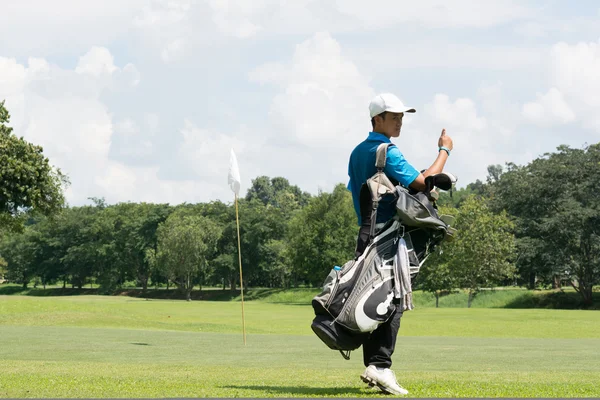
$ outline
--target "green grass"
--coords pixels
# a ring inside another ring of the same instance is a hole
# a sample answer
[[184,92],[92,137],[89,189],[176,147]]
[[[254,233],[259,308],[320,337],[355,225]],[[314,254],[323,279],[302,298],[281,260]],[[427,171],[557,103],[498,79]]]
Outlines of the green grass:
[[[562,291],[546,290],[528,290],[510,287],[491,290],[483,290],[477,294],[472,304],[472,308],[516,308],[521,309],[530,308],[567,309],[600,309],[600,291],[593,293],[594,304],[590,306],[583,306],[580,295],[571,288],[566,288]],[[310,305],[312,298],[319,293],[320,288],[307,289],[303,288],[285,290],[278,288],[251,288],[245,290],[244,300],[249,301],[259,301],[282,304]],[[100,295],[98,288],[93,289],[88,287],[81,289],[67,288],[63,289],[60,285],[50,286],[45,289],[39,287],[23,289],[20,285],[10,284],[0,285],[0,295],[25,295],[35,297],[91,295]],[[112,295],[139,298],[173,300],[180,300],[184,298],[182,294],[173,288],[169,290],[151,288],[145,293],[139,288],[123,288]],[[220,301],[241,301],[240,290],[232,291],[219,288],[204,288],[200,290],[196,289],[192,292],[192,299],[197,300]],[[448,295],[441,296],[439,300],[439,308],[467,308],[468,295],[466,291],[456,291]],[[433,294],[416,290],[414,294],[415,303],[421,307],[435,307],[435,299]]]
[[[191,302],[167,300],[148,300],[113,296],[35,297],[0,295],[0,397],[380,397],[377,391],[365,387],[358,377],[364,368],[361,351],[353,352],[349,362],[319,341],[309,328],[313,314],[310,306],[253,301],[244,304],[247,345],[243,344],[241,302]],[[393,367],[402,384],[409,389],[412,397],[600,397],[600,313],[594,311],[433,308],[421,307],[404,314]],[[290,303],[285,294],[272,293],[283,303]]]

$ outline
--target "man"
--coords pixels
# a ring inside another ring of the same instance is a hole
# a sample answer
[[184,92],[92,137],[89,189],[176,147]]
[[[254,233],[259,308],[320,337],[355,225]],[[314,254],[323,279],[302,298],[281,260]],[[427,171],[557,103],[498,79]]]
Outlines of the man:
[[[361,228],[357,245],[357,257],[363,252],[368,242],[370,223],[376,223],[377,228],[396,215],[393,195],[384,196],[379,204],[376,221],[370,221],[370,213],[361,208],[361,190],[368,179],[376,173],[375,161],[377,147],[382,143],[391,143],[391,138],[399,137],[404,113],[415,113],[415,108],[406,107],[394,94],[384,93],[374,97],[369,106],[373,131],[369,133],[368,137],[354,149],[350,157],[348,173],[350,178],[348,188],[352,193],[354,206]],[[394,372],[390,369],[402,312],[398,310],[388,320],[371,333],[363,343],[363,358],[366,369],[361,376],[362,380],[372,386],[377,386],[384,392],[390,394],[405,395],[409,392],[398,384]],[[438,141],[438,154],[433,164],[422,173],[409,164],[396,146],[392,145],[388,149],[384,172],[393,183],[419,191],[425,190],[425,177],[442,172],[454,144],[444,128]],[[372,200],[365,197],[366,190],[362,190],[362,203]]]

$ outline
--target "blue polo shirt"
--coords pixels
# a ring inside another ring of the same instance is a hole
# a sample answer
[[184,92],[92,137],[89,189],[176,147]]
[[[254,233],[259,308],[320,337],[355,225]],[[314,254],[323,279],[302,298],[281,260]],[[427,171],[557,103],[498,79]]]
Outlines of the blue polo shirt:
[[[348,171],[349,179],[348,188],[352,194],[355,211],[358,217],[358,224],[361,225],[360,201],[359,203],[361,186],[378,171],[375,165],[377,147],[382,143],[391,143],[390,139],[381,133],[370,132],[366,140],[362,142],[352,151],[349,162]],[[398,182],[403,186],[407,187],[418,177],[419,173],[412,165],[408,163],[398,148],[392,144],[388,149],[384,172],[389,178]],[[382,198],[378,208],[377,223],[385,222],[392,218],[395,214],[394,196],[388,195]]]

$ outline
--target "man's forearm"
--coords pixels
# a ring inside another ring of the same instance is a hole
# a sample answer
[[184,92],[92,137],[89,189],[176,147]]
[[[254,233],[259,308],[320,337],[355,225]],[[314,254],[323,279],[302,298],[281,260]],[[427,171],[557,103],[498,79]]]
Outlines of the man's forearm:
[[432,175],[437,174],[442,172],[446,162],[448,158],[448,155],[446,151],[439,151],[438,155],[436,159],[432,165],[425,171],[423,172],[423,176],[426,177]]

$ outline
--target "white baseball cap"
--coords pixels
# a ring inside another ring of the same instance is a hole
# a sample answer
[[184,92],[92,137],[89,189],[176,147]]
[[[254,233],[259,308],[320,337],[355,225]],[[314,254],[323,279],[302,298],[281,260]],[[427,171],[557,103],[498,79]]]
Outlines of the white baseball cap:
[[393,94],[389,93],[383,93],[378,95],[370,102],[369,107],[370,115],[372,119],[375,116],[384,112],[403,113],[407,112],[410,113],[414,113],[417,111],[413,108],[405,106],[399,98]]

